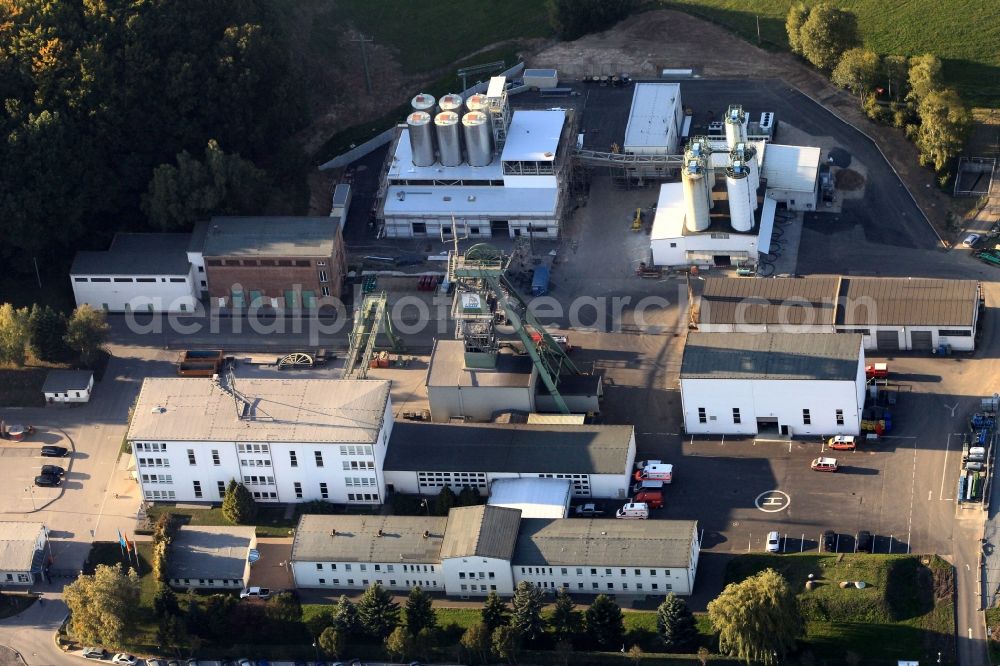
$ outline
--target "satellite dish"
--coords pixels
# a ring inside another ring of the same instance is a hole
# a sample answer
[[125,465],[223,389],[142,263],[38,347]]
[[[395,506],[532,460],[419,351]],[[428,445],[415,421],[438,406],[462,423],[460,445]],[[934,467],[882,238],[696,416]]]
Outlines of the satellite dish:
[[248,561],[251,565],[260,559],[260,552],[256,549],[250,549],[248,555]]

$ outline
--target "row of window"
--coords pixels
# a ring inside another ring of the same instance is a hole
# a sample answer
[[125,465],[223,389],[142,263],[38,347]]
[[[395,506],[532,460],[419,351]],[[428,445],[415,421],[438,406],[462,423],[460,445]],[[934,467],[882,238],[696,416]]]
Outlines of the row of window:
[[[709,418],[705,407],[698,407],[698,415],[699,423],[704,424],[708,422]],[[844,409],[835,409],[836,425],[841,426],[845,425]],[[811,411],[807,408],[802,408],[802,419],[804,425],[811,425]],[[732,408],[732,419],[734,424],[741,424],[741,413],[739,408]],[[713,415],[710,420],[716,420]]]
[[573,489],[574,496],[578,496],[589,497],[591,493],[590,479],[589,475],[583,474],[558,474],[546,473],[537,475],[541,478],[547,478],[566,479],[571,481]]
[[488,487],[486,473],[474,472],[418,472],[418,483],[421,488],[440,488],[445,486],[458,487],[463,487],[467,486],[485,489]]
[[[401,565],[401,571],[405,573],[412,572],[436,572],[435,565],[419,564],[414,565],[405,564]],[[338,567],[337,563],[326,563],[318,562],[314,564],[317,571],[329,570],[330,571],[338,571]],[[352,567],[356,564],[348,563],[342,563],[341,571],[352,571]],[[385,564],[384,572],[395,573],[395,564]],[[365,563],[356,563],[358,570],[363,572],[368,570],[369,565]],[[378,572],[383,571],[381,564],[372,564],[373,571]]]
[[[16,575],[17,582],[26,583],[31,582],[31,577],[27,574],[22,574],[20,573]],[[15,579],[15,575],[7,572],[6,577],[6,582],[13,582]]]
[[172,475],[158,474],[142,474],[141,476],[144,484],[172,484],[173,482]]
[[171,579],[172,584],[176,585],[193,586],[191,585],[202,586],[230,586],[235,587],[243,585],[243,581],[238,579],[178,579]]
[[[406,588],[410,588],[418,586],[424,589],[439,587],[437,581],[417,580],[412,581],[407,579],[403,581]],[[325,578],[318,578],[318,585],[325,585],[338,586],[342,583],[339,578],[330,579],[329,584]],[[396,580],[378,580],[374,581],[383,586],[387,585],[393,587],[397,585]],[[355,579],[345,579],[345,585],[350,586],[355,586]],[[371,582],[367,579],[361,579],[361,586],[368,587]]]
[[[340,455],[351,456],[373,456],[373,449],[372,445],[343,445],[339,447]],[[242,454],[253,454],[270,453],[269,445],[265,443],[255,443],[251,444],[237,444],[237,451]],[[138,442],[134,445],[137,452],[166,452],[166,443],[151,443]],[[344,470],[359,469],[374,469],[374,461],[343,461]],[[270,458],[257,458],[253,459],[241,459],[241,466],[271,467],[272,463]],[[210,450],[213,466],[222,465],[218,448]],[[323,451],[316,450],[313,455],[317,467],[324,467]],[[197,458],[194,448],[186,451],[189,465],[197,465]],[[297,451],[289,451],[289,462],[291,467],[298,467]],[[161,466],[170,466],[168,461]]]
[[150,443],[138,442],[134,444],[137,451],[148,452],[166,452],[166,443]]
[[[223,260],[217,259],[206,259],[204,263],[208,266],[254,266],[271,267],[275,266],[286,267],[292,266],[299,267],[308,267],[313,264],[310,260],[267,259],[227,259]],[[323,261],[317,261],[316,266],[321,267],[325,267],[327,262]]]
[[[616,588],[614,582],[609,582],[605,584],[605,589],[610,590],[620,589],[626,591],[633,589],[639,591],[644,591],[644,583],[637,582],[633,583],[634,587],[630,588],[629,583],[625,582],[620,583],[620,587]],[[555,582],[549,581],[530,581],[538,587],[546,589],[557,589],[560,587],[564,589],[570,589],[570,582],[561,582],[561,586],[557,586]],[[649,583],[649,589],[655,591],[660,590],[660,583]],[[591,590],[600,590],[602,585],[598,582],[591,582]],[[577,590],[584,590],[586,585],[582,582],[577,582]],[[666,583],[663,586],[663,590],[668,591],[672,590],[672,584]],[[462,586],[463,591],[466,586]],[[472,589],[475,590],[475,585]]]
[[[554,567],[526,567],[522,566],[520,569],[520,574],[541,575],[553,575]],[[602,569],[596,568],[589,568],[589,575],[593,576],[600,575],[613,575],[614,568],[603,568],[603,574],[597,573]],[[575,567],[575,573],[578,577],[584,575],[585,567]],[[634,576],[643,576],[643,569],[636,568],[631,570]],[[630,570],[626,568],[619,568],[619,576],[628,576]],[[560,567],[560,574],[564,576],[569,575],[569,568],[565,567]],[[658,569],[648,569],[648,576],[653,577],[658,575]],[[670,569],[663,569],[663,576],[669,577],[671,573]]]
[[[80,283],[90,282],[95,283],[108,283],[112,282],[117,283],[156,283],[158,278],[146,277],[116,277],[112,278],[104,277],[95,277],[91,278],[83,277],[74,277],[74,281]],[[184,283],[187,279],[182,277],[173,277],[169,278],[159,278],[159,282]]]
[[[972,329],[940,329],[937,332],[939,337],[972,337]],[[854,333],[866,336],[871,336],[871,330],[866,328],[867,329],[837,329],[837,333]]]
[[[486,578],[486,572],[481,571],[477,572],[463,572],[459,571],[459,579],[473,579],[477,578],[482,579]],[[495,572],[490,571],[488,574],[488,579],[495,579]]]

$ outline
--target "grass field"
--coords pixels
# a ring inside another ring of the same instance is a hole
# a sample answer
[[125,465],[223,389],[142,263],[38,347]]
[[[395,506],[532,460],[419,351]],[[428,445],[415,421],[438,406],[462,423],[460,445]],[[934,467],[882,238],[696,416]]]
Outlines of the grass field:
[[[906,2],[886,2],[882,0],[838,0],[835,4],[856,13],[864,44],[882,54],[894,53],[908,55],[930,52],[942,58],[947,84],[957,87],[966,101],[979,106],[1000,106],[1000,9],[996,2],[977,0],[910,0]],[[760,0],[752,4],[742,0],[662,0],[661,5],[682,10],[725,26],[752,42],[757,40],[756,16],[759,15],[762,40],[772,46],[788,49],[784,20],[793,0]]]
[[[178,517],[179,525],[208,526],[214,525],[229,526],[233,524],[223,515],[221,506],[200,509],[177,508],[168,504],[158,504],[147,509],[147,515],[150,522],[154,524],[162,513],[171,513]],[[284,507],[258,506],[256,532],[258,537],[287,537],[297,522],[296,518],[284,519]]]

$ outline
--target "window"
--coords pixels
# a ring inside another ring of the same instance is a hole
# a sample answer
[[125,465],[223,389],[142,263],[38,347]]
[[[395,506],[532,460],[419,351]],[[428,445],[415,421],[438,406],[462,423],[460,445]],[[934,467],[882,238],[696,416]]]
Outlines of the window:
[[596,589],[595,590],[599,589],[599,583],[595,582],[593,582],[592,585],[592,589]]
[[636,586],[637,590],[642,590],[643,588],[643,584],[641,583],[636,583]]
[[311,265],[311,262],[308,260],[295,260],[293,264],[297,267],[307,267]]
[[96,282],[107,283],[111,281],[110,278],[95,277],[91,279],[92,282]]
[[323,570],[323,564],[321,563],[316,563],[316,569],[319,570]]
[[463,580],[467,577],[466,576],[465,572],[459,572],[459,579]]
[[621,569],[620,571],[620,575],[624,576],[628,574],[627,573],[626,569]]
[[220,458],[218,450],[212,450],[211,453],[212,457],[213,465],[218,466],[221,464]]
[[189,462],[190,465],[196,465],[196,459],[195,454],[193,449],[188,449],[187,451],[187,455]]
[[803,425],[811,425],[811,415],[809,409],[802,409]]
[[316,467],[324,467],[323,459],[321,451],[316,451],[314,452]]
[[640,569],[636,569],[635,568],[634,573],[636,576],[640,576],[641,575],[641,571]]
[[656,583],[652,583],[650,587],[654,590],[658,590],[658,584]]
[[597,569],[595,568],[591,568],[590,573],[592,575],[597,575]]
[[302,486],[301,482],[294,482],[293,486],[296,499],[302,499],[303,497]]
[[112,280],[117,283],[129,283],[133,282],[133,278],[123,278],[117,277]]
[[326,582],[324,578],[319,578],[318,581],[318,583],[322,585]]
[[140,283],[155,283],[157,279],[153,278],[137,278],[136,277],[135,282]]
[[841,409],[836,409],[836,422],[838,426],[843,426],[845,422],[844,417],[844,411]]
[[675,248],[677,247],[677,243],[675,242],[671,242],[670,245],[671,248]]
[[733,422],[735,424],[741,424],[741,416],[739,408],[732,408]]
[[321,289],[321,295],[325,297],[327,297],[331,295],[330,288],[327,286],[322,286]]
[[707,423],[707,419],[706,408],[702,407],[698,407],[698,415],[699,423],[703,424]]
[[972,337],[972,331],[968,329],[963,330],[961,329],[939,329],[937,335],[947,337]]
[[325,283],[329,281],[328,276],[328,272],[325,270],[321,270],[318,272],[319,278],[319,282],[324,283]]
[[224,498],[225,496],[226,487],[225,482],[221,481],[217,481],[217,487],[219,498]]
[[568,569],[566,568],[561,568],[561,574],[564,575],[564,576],[568,574]]
[[297,455],[295,451],[289,451],[290,465],[292,467],[298,467]]
[[193,486],[194,494],[195,498],[202,498],[203,495],[201,486],[200,481],[193,481]]
[[84,277],[74,277],[74,281],[77,282],[88,282],[88,278]]
[[656,569],[650,569],[650,576],[657,576]]
[[582,575],[583,573],[583,569],[581,568],[576,568],[576,575]]
[[207,267],[208,266],[220,266],[222,265],[222,261],[217,259],[207,259],[205,262]]
[[322,482],[319,484],[320,488],[320,492],[321,498],[325,500],[329,498],[327,483]]
[[172,283],[181,283],[185,282],[185,278],[173,278],[173,277],[168,280]]

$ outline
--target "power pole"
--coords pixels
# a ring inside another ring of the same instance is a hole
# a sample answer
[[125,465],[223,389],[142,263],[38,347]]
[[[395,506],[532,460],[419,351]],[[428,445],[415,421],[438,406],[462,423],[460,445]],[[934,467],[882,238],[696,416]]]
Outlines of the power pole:
[[760,26],[759,19],[759,15],[756,15],[756,21],[757,39],[759,45],[761,42]]
[[360,43],[361,49],[362,61],[366,85],[367,94],[372,94],[372,88],[370,75],[367,56],[366,44],[373,42],[373,38],[366,38],[363,34],[359,33],[359,36],[351,41]]

